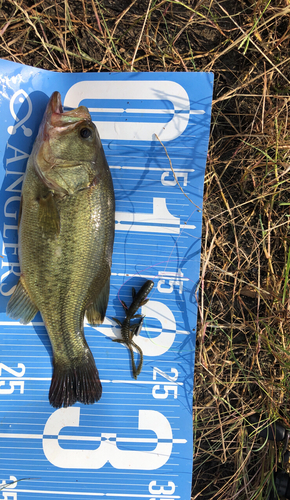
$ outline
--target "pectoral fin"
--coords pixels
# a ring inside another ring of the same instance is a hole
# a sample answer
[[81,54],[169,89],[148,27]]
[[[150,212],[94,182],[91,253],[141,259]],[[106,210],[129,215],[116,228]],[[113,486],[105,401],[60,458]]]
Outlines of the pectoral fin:
[[103,323],[108,303],[109,298],[110,284],[110,279],[109,277],[100,293],[96,298],[92,304],[87,308],[86,313],[87,321],[92,325],[97,325]]
[[29,296],[28,292],[25,286],[24,280],[20,277],[15,289],[8,303],[6,312],[12,319],[19,320],[20,323],[24,324],[28,324],[34,317],[38,311],[38,309]]
[[53,194],[51,191],[46,197],[42,197],[38,199],[39,207],[38,216],[39,224],[42,229],[45,233],[49,233],[54,235],[58,235],[60,231],[60,218],[55,199]]

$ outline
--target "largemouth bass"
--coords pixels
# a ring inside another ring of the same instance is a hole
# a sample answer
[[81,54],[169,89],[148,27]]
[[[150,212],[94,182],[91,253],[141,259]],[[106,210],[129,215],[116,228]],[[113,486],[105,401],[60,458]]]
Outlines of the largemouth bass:
[[21,275],[7,307],[7,314],[25,325],[40,311],[52,345],[53,355],[53,374],[49,394],[49,401],[53,407],[69,406],[78,401],[91,405],[101,397],[102,388],[95,362],[84,336],[84,314],[91,325],[103,323],[109,297],[110,279],[115,220],[114,215],[115,206],[112,179],[99,136],[87,108],[83,106],[63,113],[60,94],[55,91],[50,99],[29,159],[23,183],[19,222],[19,256]]

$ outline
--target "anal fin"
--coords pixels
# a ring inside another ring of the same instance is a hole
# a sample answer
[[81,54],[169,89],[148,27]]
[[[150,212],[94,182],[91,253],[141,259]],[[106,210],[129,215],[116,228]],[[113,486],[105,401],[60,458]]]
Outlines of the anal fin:
[[34,317],[38,311],[38,309],[31,299],[25,287],[25,284],[21,276],[8,303],[6,311],[7,315],[23,324],[28,324]]
[[87,320],[89,324],[94,325],[102,324],[106,313],[109,298],[110,284],[110,277],[109,277],[103,288],[100,293],[91,305],[87,308],[86,313]]

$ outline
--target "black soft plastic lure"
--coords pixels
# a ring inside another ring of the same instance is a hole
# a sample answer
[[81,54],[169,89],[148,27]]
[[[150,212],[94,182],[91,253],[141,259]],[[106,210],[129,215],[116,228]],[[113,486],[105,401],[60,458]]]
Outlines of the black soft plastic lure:
[[[135,288],[132,288],[132,296],[133,300],[129,308],[127,306],[125,302],[121,301],[126,314],[126,316],[122,324],[117,318],[113,318],[120,327],[121,325],[121,331],[122,339],[113,339],[113,341],[124,344],[128,347],[131,356],[133,376],[136,380],[141,371],[143,362],[143,353],[141,349],[133,340],[133,335],[139,335],[140,331],[141,331],[145,315],[135,314],[140,307],[146,304],[150,300],[146,298],[154,286],[154,282],[150,280],[147,280],[138,292],[137,294]],[[135,347],[140,356],[139,366],[136,368],[134,357],[133,347]],[[130,325],[130,321],[136,318],[141,318],[140,322],[136,324]]]

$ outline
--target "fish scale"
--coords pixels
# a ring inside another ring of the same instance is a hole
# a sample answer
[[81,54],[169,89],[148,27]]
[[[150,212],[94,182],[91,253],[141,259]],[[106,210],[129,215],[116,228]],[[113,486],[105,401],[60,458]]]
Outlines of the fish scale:
[[31,155],[29,159],[23,184],[19,236],[21,277],[7,307],[8,315],[26,324],[33,318],[37,311],[41,312],[53,349],[53,361],[54,369],[49,396],[50,402],[54,407],[69,406],[78,401],[88,404],[93,403],[100,398],[102,390],[97,369],[91,352],[85,339],[83,325],[85,312],[91,325],[103,323],[108,301],[112,251],[114,236],[114,194],[111,176],[99,137],[87,109],[82,106],[63,114],[59,94],[55,91],[49,102]]

